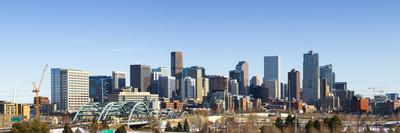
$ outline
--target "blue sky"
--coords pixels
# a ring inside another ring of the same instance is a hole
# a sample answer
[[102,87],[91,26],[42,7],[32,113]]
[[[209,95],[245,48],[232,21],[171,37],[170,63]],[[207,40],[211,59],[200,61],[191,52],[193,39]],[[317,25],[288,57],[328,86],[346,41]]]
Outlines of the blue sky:
[[[195,0],[122,0],[118,1],[88,0],[82,1],[78,0],[58,1],[49,0],[31,1],[6,0],[0,2],[0,59],[2,63],[0,71],[0,100],[11,100],[15,88],[17,88],[17,102],[32,102],[32,81],[38,78],[44,64],[48,64],[52,67],[75,68],[89,71],[93,75],[110,75],[113,70],[129,72],[129,64],[147,64],[153,67],[164,66],[169,67],[169,52],[175,50],[184,51],[184,62],[185,66],[197,65],[205,67],[208,74],[220,74],[227,75],[229,70],[233,69],[236,63],[241,60],[250,61],[250,75],[263,75],[263,56],[278,55],[282,58],[282,80],[286,81],[286,72],[293,68],[302,69],[302,54],[312,49],[320,54],[321,64],[333,64],[335,69],[338,81],[347,81],[350,89],[367,96],[371,95],[372,91],[366,88],[374,86],[388,92],[399,92],[400,84],[398,76],[400,72],[399,66],[400,58],[399,47],[400,1],[390,0],[379,1],[375,0],[337,0],[333,1],[309,0]],[[42,90],[42,95],[50,96],[50,75],[48,72]]]

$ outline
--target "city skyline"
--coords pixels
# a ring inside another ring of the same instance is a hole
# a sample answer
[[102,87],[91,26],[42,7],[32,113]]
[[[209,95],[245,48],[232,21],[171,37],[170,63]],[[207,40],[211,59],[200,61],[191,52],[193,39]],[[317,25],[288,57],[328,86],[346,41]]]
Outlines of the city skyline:
[[[368,87],[375,87],[388,93],[397,91],[400,86],[397,76],[400,72],[397,67],[400,55],[396,49],[400,49],[398,35],[400,19],[395,17],[399,11],[398,6],[399,1],[376,2],[367,0],[362,2],[349,2],[343,3],[307,1],[298,2],[294,1],[290,4],[283,2],[240,2],[236,1],[228,2],[224,1],[214,2],[208,1],[191,3],[182,1],[163,2],[156,4],[145,2],[132,2],[110,3],[100,0],[96,6],[89,2],[83,2],[76,4],[45,2],[27,2],[23,3],[2,1],[0,5],[0,15],[4,21],[0,22],[0,43],[2,47],[0,54],[0,59],[4,64],[0,70],[2,83],[0,87],[0,100],[12,101],[14,88],[17,88],[17,102],[32,103],[32,82],[36,80],[45,64],[49,64],[50,68],[71,68],[88,71],[92,75],[111,75],[112,71],[120,71],[130,74],[129,65],[134,64],[145,64],[154,67],[170,67],[170,51],[182,51],[184,55],[184,67],[195,66],[205,67],[207,74],[228,76],[229,71],[240,61],[249,61],[249,78],[256,75],[263,76],[263,57],[269,55],[281,56],[281,82],[287,82],[287,73],[294,67],[302,73],[302,55],[311,49],[320,54],[320,66],[332,64],[336,75],[336,81],[343,81],[348,82],[348,88],[369,97],[374,93]],[[42,96],[50,96],[50,70],[48,69],[41,92]],[[126,80],[129,84],[129,75],[126,75]]]

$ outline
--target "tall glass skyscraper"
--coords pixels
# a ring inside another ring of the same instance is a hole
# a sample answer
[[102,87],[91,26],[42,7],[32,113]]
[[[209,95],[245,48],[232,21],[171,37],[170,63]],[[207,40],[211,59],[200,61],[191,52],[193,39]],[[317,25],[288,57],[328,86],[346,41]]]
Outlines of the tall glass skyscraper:
[[280,76],[280,60],[279,56],[265,56],[264,59],[264,88],[267,88],[269,93],[268,94],[270,99],[280,99]]
[[89,79],[89,97],[95,102],[106,102],[108,101],[108,97],[111,92],[112,86],[112,77],[110,76],[90,76]]
[[315,104],[320,98],[320,73],[319,58],[319,54],[317,53],[313,53],[313,51],[309,51],[308,53],[304,54],[303,71],[303,101],[309,104]]
[[240,72],[240,77],[237,79],[239,84],[239,91],[240,95],[247,95],[248,91],[249,83],[249,63],[246,61],[240,61],[236,66],[236,71]]

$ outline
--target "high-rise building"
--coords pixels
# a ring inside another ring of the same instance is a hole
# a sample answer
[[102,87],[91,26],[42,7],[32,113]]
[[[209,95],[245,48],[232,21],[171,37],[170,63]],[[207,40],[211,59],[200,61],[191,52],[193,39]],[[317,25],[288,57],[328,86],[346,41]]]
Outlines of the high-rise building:
[[146,65],[131,65],[130,68],[130,83],[133,88],[139,88],[137,89],[141,92],[147,92],[149,87],[150,87],[151,83],[151,77],[150,66]]
[[321,88],[321,92],[320,96],[321,98],[325,98],[329,96],[331,92],[330,89],[331,91],[329,84],[328,85],[328,80],[324,78],[325,79],[321,79],[321,83],[320,86],[321,84],[320,90]]
[[303,71],[303,98],[304,102],[308,103],[309,104],[315,104],[320,98],[320,77],[319,58],[319,54],[317,53],[313,53],[313,51],[309,51],[308,53],[304,54]]
[[[86,104],[90,102],[89,97],[89,73],[85,71],[79,70],[67,69],[53,68],[52,71],[51,87],[52,93],[52,103],[57,105],[60,112],[74,112],[78,110],[81,106]],[[53,99],[54,96],[55,99]]]
[[126,73],[124,72],[113,71],[112,74],[112,87],[113,85],[112,89],[116,90],[117,89],[121,89],[125,87],[126,87]]
[[[239,88],[239,94],[241,95],[245,95],[247,91],[245,92],[243,91],[246,91],[242,89],[242,91],[240,87],[241,83],[240,85],[242,75],[242,71],[236,70],[232,70],[230,71],[229,72],[229,79],[231,80],[235,80],[237,81],[239,85],[238,84]],[[228,88],[228,92],[230,92],[229,90]],[[229,89],[229,84],[228,87]]]
[[158,72],[163,76],[168,76],[168,68],[166,67],[160,67],[152,69],[152,72]]
[[89,79],[89,96],[93,101],[94,102],[106,102],[108,101],[108,97],[111,92],[112,84],[112,77],[110,76],[90,76]]
[[195,82],[196,88],[196,97],[197,99],[195,100],[202,101],[203,99],[204,94],[203,81],[203,71],[202,67],[196,66],[191,66],[193,67],[185,68],[183,70],[183,77],[190,77],[196,80],[196,84]]
[[300,88],[301,84],[300,77],[300,72],[294,69],[293,69],[289,72],[288,73],[288,81],[289,99],[296,99],[297,101],[301,100],[301,92]]
[[280,91],[281,99],[287,99],[289,97],[288,92],[288,85],[284,83],[280,83],[280,88],[281,86]]
[[333,89],[338,90],[347,90],[347,82],[335,82],[333,86]]
[[181,77],[180,75],[182,74],[183,68],[183,54],[182,52],[174,51],[175,52],[171,52],[171,76],[176,77]]
[[182,76],[183,68],[183,53],[178,51],[173,51],[175,52],[171,52],[171,75],[172,77],[176,77],[176,91],[179,96],[180,94],[180,88]]
[[233,79],[229,80],[229,91],[228,92],[232,95],[239,95],[239,84],[236,79]]
[[175,85],[176,81],[175,77],[165,76],[161,76],[159,79],[159,83],[160,87],[159,94],[160,97],[171,98],[172,98],[175,90]]
[[214,75],[210,75],[208,76],[209,82],[209,86],[210,92],[219,91],[225,91],[227,94],[228,90],[229,78],[224,76]]
[[57,68],[52,68],[51,71],[51,101],[52,105],[54,105],[57,110],[61,109],[62,108],[61,101],[62,92],[61,85],[61,71],[65,71],[65,69]]
[[204,89],[203,93],[205,93],[202,95],[207,96],[208,95],[209,89],[209,79],[207,78],[203,78],[203,91]]
[[240,61],[236,66],[236,70],[240,72],[240,78],[238,79],[239,87],[239,93],[242,95],[247,95],[248,91],[249,83],[249,65],[247,61]]
[[333,86],[333,85],[335,82],[335,72],[333,72],[333,68],[332,64],[328,64],[330,65],[320,66],[320,79],[323,80],[321,79],[325,79],[327,80],[327,84],[330,88],[329,92],[330,91],[333,91],[331,90]]
[[196,85],[196,81],[195,79],[190,77],[188,77],[184,78],[181,82],[181,93],[180,93],[182,98],[185,99],[197,99],[197,96],[196,92],[197,94]]
[[386,93],[386,97],[387,96],[389,100],[395,101],[399,99],[399,93]]
[[265,56],[264,59],[264,88],[268,89],[269,94],[268,94],[270,99],[280,99],[280,57],[278,56]]
[[280,89],[281,91],[280,86],[280,82],[279,84],[277,80],[269,80],[271,81],[267,81],[265,82],[266,86],[265,87],[268,91],[268,99],[280,99],[281,94]]
[[262,86],[263,82],[263,80],[261,76],[253,76],[250,81],[250,86]]
[[159,78],[164,75],[160,72],[158,72],[152,71],[151,75],[152,79],[151,80],[151,84],[147,91],[151,93],[152,94],[159,94],[160,87],[160,83]]

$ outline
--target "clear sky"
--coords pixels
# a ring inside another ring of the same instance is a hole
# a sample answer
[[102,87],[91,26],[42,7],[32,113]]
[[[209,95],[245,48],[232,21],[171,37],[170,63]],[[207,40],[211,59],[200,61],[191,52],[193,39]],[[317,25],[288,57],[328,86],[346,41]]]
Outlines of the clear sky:
[[[120,0],[116,1],[90,0],[43,0],[33,1],[11,0],[1,0],[0,5],[0,60],[1,64],[0,75],[0,100],[12,100],[14,89],[17,88],[17,102],[33,102],[32,82],[38,78],[45,63],[51,67],[74,68],[88,71],[93,75],[111,75],[111,71],[116,70],[129,72],[129,64],[147,64],[153,67],[164,66],[169,67],[169,52],[175,50],[184,51],[184,66],[198,65],[206,67],[207,74],[219,74],[228,75],[228,71],[234,68],[235,64],[241,60],[249,61],[251,75],[263,75],[263,56],[274,55],[281,55],[282,65],[282,80],[286,81],[288,71],[294,67],[301,70],[304,53],[311,49],[320,54],[321,65],[332,63],[337,76],[337,81],[348,81],[349,88],[368,97],[373,92],[367,88],[374,86],[387,92],[399,92],[400,86],[399,77],[400,51],[400,1],[396,0],[243,0]],[[48,70],[42,90],[41,95],[50,96],[50,74]]]

